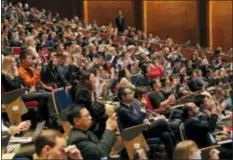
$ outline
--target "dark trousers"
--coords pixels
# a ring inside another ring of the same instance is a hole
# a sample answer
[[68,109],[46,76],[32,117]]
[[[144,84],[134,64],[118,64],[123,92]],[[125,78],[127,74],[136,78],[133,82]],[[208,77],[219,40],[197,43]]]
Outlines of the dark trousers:
[[24,94],[21,96],[23,100],[23,101],[28,102],[26,101],[31,101],[35,100],[39,102],[38,111],[41,115],[44,120],[49,121],[51,119],[53,119],[58,116],[57,115],[55,111],[52,99],[52,94],[51,92],[41,91],[43,92],[39,92]]
[[148,139],[149,138],[153,138],[157,137],[161,139],[164,142],[165,148],[169,159],[170,158],[171,160],[176,143],[176,140],[166,121],[166,120],[161,119],[159,120],[153,121],[151,127],[147,130],[144,132],[144,136]]

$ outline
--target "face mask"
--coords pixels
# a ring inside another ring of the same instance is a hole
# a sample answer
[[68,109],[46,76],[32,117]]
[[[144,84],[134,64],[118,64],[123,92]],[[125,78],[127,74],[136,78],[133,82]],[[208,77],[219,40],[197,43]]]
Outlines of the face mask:
[[191,160],[196,159],[201,160],[202,159],[201,155],[201,151],[199,150],[197,150],[193,152],[192,155],[189,156],[189,159]]

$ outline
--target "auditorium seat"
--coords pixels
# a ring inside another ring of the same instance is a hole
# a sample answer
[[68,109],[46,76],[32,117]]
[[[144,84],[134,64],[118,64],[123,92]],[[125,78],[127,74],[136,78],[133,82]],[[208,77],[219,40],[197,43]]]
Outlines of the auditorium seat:
[[67,119],[67,112],[69,108],[72,104],[72,100],[70,96],[69,97],[64,89],[65,88],[57,88],[59,89],[54,89],[52,92],[53,102],[55,109],[55,110],[59,116],[60,120],[66,135],[68,136],[71,130],[71,126]]
[[30,109],[36,109],[38,107],[39,103],[38,101],[27,101],[29,102],[24,102],[27,108]]

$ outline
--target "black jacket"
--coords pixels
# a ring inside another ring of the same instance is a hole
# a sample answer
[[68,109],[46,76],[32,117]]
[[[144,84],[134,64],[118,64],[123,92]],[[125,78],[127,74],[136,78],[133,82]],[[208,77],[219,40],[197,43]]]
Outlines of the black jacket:
[[[125,104],[121,102],[120,104],[120,108],[117,111],[118,120],[119,124],[119,128],[122,129],[128,128],[134,126],[142,124],[145,119],[147,116],[147,114],[143,112],[140,111],[138,107],[132,106],[132,105],[129,107]],[[137,111],[137,115],[134,111],[135,110]],[[134,110],[133,109],[134,107]]]
[[208,121],[197,119],[199,118],[190,118],[186,120],[184,124],[185,124],[185,130],[187,138],[192,140],[196,142],[199,148],[207,147],[208,146],[213,145],[213,142],[211,142],[211,136],[210,132],[214,130],[216,128],[217,124],[218,115],[212,114],[211,115]]
[[124,31],[124,27],[125,19],[123,16],[119,17],[121,16],[117,16],[115,20],[116,25],[119,31],[122,32]]
[[149,93],[149,99],[154,109],[158,109],[160,107],[160,103],[161,103],[166,100],[162,93],[160,91],[160,93],[154,90],[155,91],[153,91]]
[[53,68],[49,65],[44,68],[43,69],[41,73],[41,79],[43,83],[44,81],[44,83],[49,85],[56,84],[58,85],[58,87],[64,86],[68,85],[68,83],[64,76],[58,72],[57,67]]
[[150,81],[147,75],[145,74],[140,74],[137,78],[136,82],[136,86],[150,86]]
[[8,92],[13,90],[21,88],[22,82],[23,81],[19,78],[21,77],[16,77],[12,80],[11,78],[4,74],[1,75],[2,81],[2,87],[4,88],[4,92]]
[[73,128],[68,139],[68,144],[71,145],[76,145],[77,147],[80,151],[84,159],[100,159],[106,157],[110,154],[112,148],[115,143],[116,139],[115,135],[112,131],[108,130],[105,130],[105,131],[100,141],[95,134],[93,132],[89,131],[83,131],[79,129],[75,128]]
[[202,89],[204,85],[205,84],[201,82],[201,80],[194,78],[196,79],[192,79],[189,84],[190,89],[193,91],[195,91],[202,90]]

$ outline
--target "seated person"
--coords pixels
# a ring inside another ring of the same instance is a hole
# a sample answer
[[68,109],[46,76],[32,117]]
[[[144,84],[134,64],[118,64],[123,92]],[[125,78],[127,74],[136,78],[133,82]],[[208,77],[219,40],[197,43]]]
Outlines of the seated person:
[[[174,136],[172,134],[169,127],[165,117],[161,115],[157,115],[156,117],[152,116],[148,116],[145,109],[139,104],[135,105],[136,101],[134,101],[133,92],[131,89],[127,88],[120,88],[119,92],[118,93],[118,97],[120,101],[120,107],[117,111],[117,115],[119,119],[119,129],[123,129],[131,127],[145,123],[150,125],[150,127],[143,133],[146,138],[152,138],[159,137],[164,142],[166,151],[167,151],[168,157],[171,158],[172,156],[173,150],[175,146],[176,141]],[[148,121],[150,120],[151,122]]]
[[160,90],[161,90],[161,83],[159,79],[155,79],[151,81],[151,85],[153,89],[154,90],[150,92],[148,96],[150,102],[153,108],[153,109],[150,110],[161,108],[160,107],[166,108],[164,107],[170,107],[168,106],[175,103],[175,97],[172,93],[166,100],[165,98],[163,94],[162,94]]
[[212,86],[216,85],[218,80],[214,77],[214,73],[212,69],[208,69],[207,72],[206,79],[210,86]]
[[189,86],[192,91],[196,91],[204,89],[202,88],[208,85],[208,83],[206,82],[198,76],[198,70],[193,70],[191,76],[191,81],[189,82]]
[[62,134],[57,131],[53,130],[43,130],[40,134],[36,140],[35,145],[36,153],[38,158],[36,159],[43,159],[47,160],[52,159],[58,159],[66,160],[67,158],[76,159],[83,159],[83,158],[80,152],[76,147],[75,145],[71,145],[67,147],[66,139],[65,138]]
[[85,71],[79,73],[81,74],[80,75],[79,82],[76,81],[72,86],[71,91],[71,96],[73,100],[74,103],[83,104],[85,104],[84,105],[90,113],[92,118],[92,125],[90,130],[92,130],[98,138],[102,138],[102,133],[103,135],[106,125],[107,116],[105,113],[105,105],[99,102],[94,91],[95,81],[95,75]]
[[[16,62],[14,57],[9,55],[10,56],[6,56],[3,61],[3,67],[1,76],[2,78],[2,87],[4,88],[4,92],[9,92],[14,90],[19,89],[22,87],[24,87],[24,84],[20,77]],[[35,92],[23,93],[21,96],[22,100],[25,102],[31,101],[35,101],[35,100],[39,102],[38,108],[38,112],[37,116],[34,116],[35,119],[31,119],[32,121],[33,122],[38,120],[42,120],[41,117],[42,119],[41,115],[45,115],[43,117],[44,120],[48,119],[47,115],[48,107],[50,112],[51,117],[53,117],[54,113],[55,113],[52,101],[52,96],[50,92],[41,91],[39,92]],[[33,78],[29,77],[30,84],[35,78],[36,77]],[[29,56],[28,54],[29,59],[31,58],[30,54]],[[23,62],[28,63],[26,60]],[[50,119],[51,123],[53,123],[51,120],[53,119]]]
[[68,144],[71,145],[76,145],[77,148],[79,148],[84,159],[99,159],[107,157],[110,153],[112,148],[115,143],[116,139],[114,132],[117,126],[116,117],[114,113],[106,122],[106,127],[101,139],[99,140],[97,136],[92,132],[88,129],[91,127],[92,123],[92,117],[89,112],[84,106],[77,104],[73,104],[69,110],[67,116],[67,117],[69,121],[73,127],[68,139]]
[[140,67],[142,72],[140,72],[142,73],[138,75],[136,82],[136,86],[149,86],[150,84],[150,80],[148,74],[149,65],[145,62],[143,63],[138,67]]
[[213,108],[210,112],[210,116],[208,122],[198,119],[197,116],[199,112],[199,109],[195,104],[190,102],[191,103],[187,103],[185,107],[183,108],[184,124],[187,138],[191,140],[195,141],[200,148],[210,146],[216,143],[216,142],[213,136],[210,132],[211,132],[216,128],[217,124],[218,115],[217,115],[215,110]]
[[56,56],[52,56],[50,61],[48,65],[44,68],[43,69],[41,73],[41,79],[43,82],[44,83],[50,86],[53,86],[54,88],[58,87],[67,86],[68,84],[68,83],[64,76],[62,75],[64,74],[60,74],[60,71],[59,73],[57,68],[58,64],[58,60]]
[[64,52],[63,54],[58,61],[57,71],[59,75],[63,75],[63,76],[66,82],[67,81],[69,83],[71,83],[74,77],[73,74],[76,72],[77,68],[76,66],[71,64],[71,61],[70,56],[68,52]]
[[21,65],[19,68],[19,76],[23,81],[24,85],[29,88],[35,87],[39,85],[41,85],[41,87],[48,90],[52,90],[52,87],[48,87],[48,86],[41,82],[40,77],[40,73],[42,68],[41,64],[37,64],[37,68],[35,70],[32,66],[33,61],[32,60],[32,55],[26,52],[20,55]]
[[29,91],[30,95],[26,97],[32,98],[41,102],[41,100],[43,104],[40,104],[40,107],[38,107],[39,111],[43,117],[44,120],[50,124],[48,125],[55,126],[59,126],[59,122],[58,121],[56,112],[55,112],[52,100],[52,95],[50,91],[52,90],[52,87],[45,85],[40,79],[41,65],[39,64],[35,70],[32,66],[31,68],[32,62],[32,55],[26,52],[20,55],[21,65],[19,68],[19,77],[23,80],[23,84],[30,89]]
[[[185,140],[187,141],[183,141],[177,144],[175,150],[174,149],[173,159],[176,160],[192,160],[196,159],[201,160],[202,158],[201,154],[201,150],[199,149],[198,148],[195,142],[190,140]],[[214,148],[212,149],[211,149],[209,153],[210,157],[210,160],[218,160],[219,158],[219,151]]]

